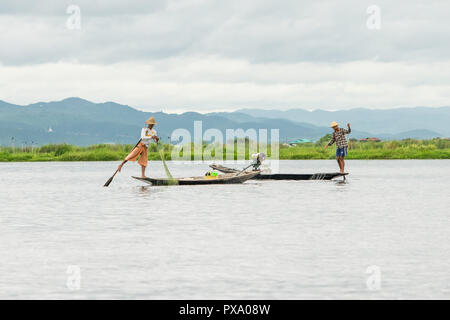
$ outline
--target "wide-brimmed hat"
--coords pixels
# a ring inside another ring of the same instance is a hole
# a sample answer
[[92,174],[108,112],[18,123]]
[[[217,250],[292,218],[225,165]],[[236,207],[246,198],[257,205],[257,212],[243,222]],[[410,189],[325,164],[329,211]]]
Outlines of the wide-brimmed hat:
[[338,123],[334,121],[333,121],[330,126],[333,128],[334,127],[338,126]]
[[154,117],[150,117],[149,119],[144,122],[147,124],[152,124],[156,125],[158,123],[156,122]]

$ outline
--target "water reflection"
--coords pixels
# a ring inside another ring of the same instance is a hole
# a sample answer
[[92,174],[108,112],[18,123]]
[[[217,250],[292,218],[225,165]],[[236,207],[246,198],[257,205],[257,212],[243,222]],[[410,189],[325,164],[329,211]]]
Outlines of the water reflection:
[[[450,160],[438,161],[347,161],[347,167],[350,172],[347,181],[249,181],[241,185],[190,186],[149,186],[130,178],[139,171],[138,165],[125,168],[108,189],[101,187],[117,163],[15,163],[1,164],[0,203],[0,252],[2,259],[0,266],[0,298],[101,298],[206,299],[397,298],[448,298],[450,244],[448,240],[450,200],[447,196]],[[336,168],[336,161],[281,161],[280,168],[283,173],[333,172]],[[382,271],[382,290],[375,292],[366,290],[365,272],[370,265],[379,266]],[[201,176],[208,168],[208,164],[176,165],[168,163],[175,176]],[[82,278],[81,291],[73,292],[66,288],[68,266],[79,266]],[[153,177],[165,177],[161,163],[150,162],[150,171]]]

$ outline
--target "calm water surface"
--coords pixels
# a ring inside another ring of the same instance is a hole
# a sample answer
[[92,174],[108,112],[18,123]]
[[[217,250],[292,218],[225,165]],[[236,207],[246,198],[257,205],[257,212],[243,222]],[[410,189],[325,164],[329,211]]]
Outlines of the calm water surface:
[[[82,163],[0,163],[0,298],[76,299],[81,298],[108,299],[124,298],[129,299],[273,299],[334,298],[345,299],[450,298],[450,161],[446,160],[417,161],[347,161],[350,176],[347,183],[319,181],[250,181],[242,185],[147,187],[129,177],[139,173],[137,164],[128,164],[108,189],[101,187],[114,171],[118,163],[108,162]],[[280,171],[304,173],[336,171],[336,163],[332,161],[281,161]],[[168,163],[174,176],[202,175],[209,167],[201,163],[180,164]],[[151,162],[150,176],[165,176],[161,162]]]

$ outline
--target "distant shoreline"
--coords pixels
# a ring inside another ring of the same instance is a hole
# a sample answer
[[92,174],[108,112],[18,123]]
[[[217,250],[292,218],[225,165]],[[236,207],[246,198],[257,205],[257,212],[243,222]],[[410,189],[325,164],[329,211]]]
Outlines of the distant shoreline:
[[[122,161],[134,146],[132,145],[97,145],[82,147],[64,144],[57,144],[31,148],[24,148],[0,147],[0,162],[51,162],[56,161],[60,162],[75,161]],[[417,140],[409,139],[398,141],[368,142],[350,141],[347,160],[380,160],[413,159],[450,159],[450,139]],[[280,145],[279,154],[279,160],[328,160],[335,159],[335,146],[330,147],[327,151],[323,149],[324,141],[320,141],[316,143],[307,143],[295,146]],[[149,147],[149,160],[162,160],[154,144]],[[172,145],[165,145],[165,160],[171,160]],[[233,153],[229,153],[226,158],[226,149],[223,150],[224,160],[233,159]],[[246,159],[250,158],[247,144]],[[196,160],[192,154],[190,160]]]

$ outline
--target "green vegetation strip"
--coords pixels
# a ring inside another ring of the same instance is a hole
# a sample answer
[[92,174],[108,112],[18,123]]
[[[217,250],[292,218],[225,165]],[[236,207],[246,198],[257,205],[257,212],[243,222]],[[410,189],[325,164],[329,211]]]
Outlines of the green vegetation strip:
[[[134,146],[132,145],[97,145],[82,147],[64,144],[55,144],[32,148],[0,147],[0,162],[54,161],[122,161]],[[450,139],[437,139],[423,140],[407,139],[399,141],[369,142],[361,142],[354,140],[350,142],[347,159],[450,159]],[[318,143],[307,143],[295,146],[280,145],[279,158],[283,160],[296,159],[335,159],[335,146],[331,147],[326,150],[322,149],[328,138],[324,137]],[[171,159],[173,145],[165,145],[163,149],[154,144],[149,146],[149,160]],[[223,159],[233,157],[237,160],[237,150],[228,150],[223,146]],[[248,140],[245,144],[246,160],[250,154]],[[202,157],[195,157],[193,145],[191,145],[191,161]],[[208,159],[215,159],[214,150]],[[270,158],[270,145],[267,152]],[[204,143],[203,150],[208,146]],[[184,147],[189,148],[189,145]]]

